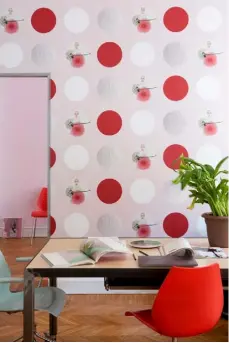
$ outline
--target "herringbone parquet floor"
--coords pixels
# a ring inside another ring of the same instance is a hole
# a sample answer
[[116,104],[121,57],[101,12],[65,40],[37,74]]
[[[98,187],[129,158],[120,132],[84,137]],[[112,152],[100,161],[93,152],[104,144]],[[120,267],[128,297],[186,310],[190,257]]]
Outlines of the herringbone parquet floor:
[[[114,342],[146,342],[155,341],[166,342],[171,340],[167,337],[161,336],[152,331],[148,328],[141,324],[133,318],[125,317],[123,313],[127,310],[149,308],[152,304],[154,298],[150,295],[124,295],[106,294],[104,295],[69,295],[67,304],[58,321],[58,341],[63,342],[75,342],[79,341],[88,342],[98,341],[101,342],[107,341]],[[0,240],[0,248],[6,257],[14,276],[19,276],[23,274],[24,264],[14,262],[16,256],[30,256],[35,254],[45,243],[45,239],[36,238],[33,247],[30,247],[29,239],[13,240]],[[10,342],[22,334],[22,314],[17,314],[9,315],[0,313],[0,342]],[[186,339],[179,341],[192,342],[228,342],[228,322],[222,319],[212,331],[206,334]],[[39,332],[43,332],[47,330],[47,314],[41,313],[36,313],[36,318],[37,328]],[[13,287],[19,289],[18,284]]]

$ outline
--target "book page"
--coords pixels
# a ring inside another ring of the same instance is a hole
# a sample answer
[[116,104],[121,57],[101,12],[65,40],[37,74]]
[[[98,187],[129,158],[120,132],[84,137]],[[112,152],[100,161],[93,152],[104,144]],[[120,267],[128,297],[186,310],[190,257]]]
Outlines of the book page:
[[182,256],[184,256],[188,251],[191,256],[193,253],[193,251],[191,246],[187,240],[183,238],[180,238],[176,239],[171,239],[171,241],[163,246],[164,254],[166,255],[170,255],[174,254]]
[[124,244],[119,241],[113,239],[109,237],[91,237],[84,241],[81,247],[81,251],[88,256],[97,262],[100,258],[106,254],[111,253],[129,253],[130,251]]
[[58,266],[62,267],[67,266],[74,266],[88,264],[94,264],[94,261],[86,255],[80,251],[70,250],[68,251],[63,251],[51,253],[44,253],[43,256],[47,262],[51,265],[56,267]]

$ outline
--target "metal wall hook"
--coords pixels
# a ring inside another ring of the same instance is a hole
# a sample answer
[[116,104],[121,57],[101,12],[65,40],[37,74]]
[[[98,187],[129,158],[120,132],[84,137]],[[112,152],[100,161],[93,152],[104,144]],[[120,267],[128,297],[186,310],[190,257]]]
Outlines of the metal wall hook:
[[142,21],[153,21],[157,19],[158,18],[147,19],[149,18],[143,18],[138,20],[141,22]]
[[204,122],[203,125],[205,126],[209,124],[218,124],[223,122],[224,121],[213,122],[215,121],[212,121],[208,122]]
[[152,155],[150,156],[146,155],[144,156],[138,156],[138,159],[147,158],[145,157],[149,158],[153,158],[157,156],[156,155]]
[[81,124],[85,125],[91,123],[90,121],[88,122],[79,122],[75,124]]
[[7,22],[16,22],[14,21],[19,22],[24,21],[24,19],[8,19]]
[[210,53],[206,52],[204,53],[205,55],[205,57],[209,55],[219,55],[225,53],[223,52],[208,52]]
[[159,87],[143,87],[143,89],[147,89],[152,90],[157,88]]

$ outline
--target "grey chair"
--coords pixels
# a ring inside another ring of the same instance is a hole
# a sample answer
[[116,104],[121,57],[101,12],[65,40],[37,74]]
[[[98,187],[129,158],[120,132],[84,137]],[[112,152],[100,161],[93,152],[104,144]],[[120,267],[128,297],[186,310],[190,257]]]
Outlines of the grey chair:
[[[23,312],[23,303],[24,293],[20,291],[18,292],[12,292],[10,289],[10,283],[23,283],[25,279],[16,277],[12,277],[10,270],[2,252],[0,250],[0,312],[5,312],[9,314],[19,312]],[[45,311],[57,317],[63,309],[65,302],[65,292],[59,288],[53,287],[40,287],[42,279],[41,278],[38,285],[35,289],[35,310]],[[34,341],[36,341],[36,337],[40,338],[48,342],[52,341],[47,334],[43,336],[37,332],[34,327]],[[17,258],[16,260],[19,262],[27,262],[31,261],[32,257],[28,257],[26,258]],[[23,335],[22,337],[17,338],[14,342],[18,341],[23,339]]]

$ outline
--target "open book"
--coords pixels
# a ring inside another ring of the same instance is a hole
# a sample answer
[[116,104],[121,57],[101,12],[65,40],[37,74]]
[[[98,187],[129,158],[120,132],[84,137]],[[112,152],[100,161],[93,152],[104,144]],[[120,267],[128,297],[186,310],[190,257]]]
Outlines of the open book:
[[192,247],[188,241],[189,240],[187,240],[183,238],[179,238],[177,239],[173,239],[168,243],[164,245],[161,247],[163,251],[163,255],[177,256],[182,257],[193,257],[198,259],[201,258],[226,258],[228,257],[223,250],[224,249],[218,248],[210,248]]
[[77,266],[81,265],[94,264],[100,260],[104,255],[115,256],[117,257],[117,254],[132,254],[130,250],[117,238],[105,237],[91,237],[82,241],[81,245],[80,250],[71,250],[55,252],[45,253],[42,254],[42,258],[46,260],[47,263],[53,267],[66,267]]
[[163,255],[173,255],[182,257],[185,256],[194,256],[194,252],[191,246],[187,240],[183,238],[179,238],[177,239],[173,239],[168,243],[162,246]]

